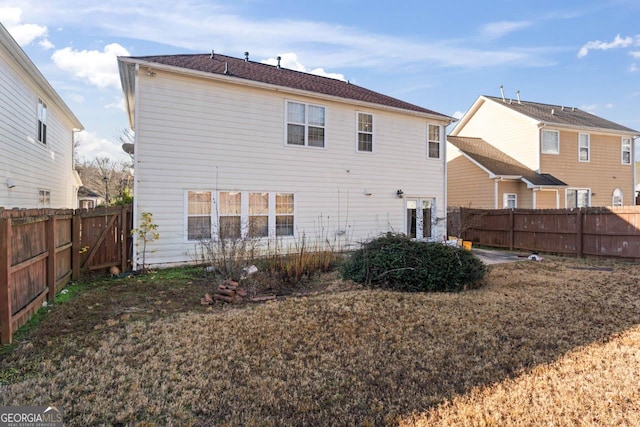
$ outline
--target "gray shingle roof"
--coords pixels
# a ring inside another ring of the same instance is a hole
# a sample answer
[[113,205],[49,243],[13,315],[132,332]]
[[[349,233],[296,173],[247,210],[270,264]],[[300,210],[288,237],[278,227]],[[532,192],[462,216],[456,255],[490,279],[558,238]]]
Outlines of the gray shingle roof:
[[391,107],[439,116],[448,120],[453,120],[449,116],[375,92],[348,82],[306,73],[257,62],[227,56],[216,53],[212,59],[211,54],[194,54],[130,57],[133,59],[165,65],[221,75],[229,75],[233,77],[295,89]]
[[549,174],[540,174],[532,170],[500,150],[480,138],[448,136],[447,141],[454,145],[461,151],[488,170],[497,176],[516,176],[521,177],[536,186],[566,186],[567,184],[560,180]]
[[640,132],[605,119],[574,107],[570,107],[509,99],[503,100],[502,98],[489,96],[485,97],[508,107],[518,112],[544,123],[562,125],[627,132],[639,134]]

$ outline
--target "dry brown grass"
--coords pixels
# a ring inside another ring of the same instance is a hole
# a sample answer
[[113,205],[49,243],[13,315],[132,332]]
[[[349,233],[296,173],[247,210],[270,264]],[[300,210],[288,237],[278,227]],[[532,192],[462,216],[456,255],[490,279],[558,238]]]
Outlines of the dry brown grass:
[[[154,315],[154,311],[179,297],[112,300],[118,308],[86,321],[89,325],[50,340],[39,337],[37,328],[0,366],[3,372],[15,372],[14,381],[3,387],[0,405],[58,405],[64,409],[67,425],[134,425],[145,420],[150,425],[377,425],[425,426],[582,425],[640,425],[640,265],[546,257],[544,261],[492,266],[484,288],[457,294],[408,294],[361,290],[292,298],[267,304],[202,308],[195,297],[192,306]],[[63,322],[66,312],[78,314],[92,296],[85,295],[57,307],[50,315]],[[610,267],[613,272],[573,268]],[[184,292],[194,292],[192,287],[184,287]]]

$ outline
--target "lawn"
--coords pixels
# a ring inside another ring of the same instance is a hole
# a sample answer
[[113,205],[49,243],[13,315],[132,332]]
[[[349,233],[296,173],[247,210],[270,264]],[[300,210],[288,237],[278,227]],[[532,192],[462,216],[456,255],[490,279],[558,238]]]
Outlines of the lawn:
[[592,261],[547,257],[543,260],[491,266],[483,288],[457,293],[411,294],[369,290],[341,282],[333,275],[305,286],[306,296],[291,295],[264,303],[200,305],[200,298],[217,285],[199,269],[172,270],[128,279],[100,281],[71,285],[72,297],[51,307],[40,324],[17,335],[18,345],[0,350],[0,405],[57,405],[64,410],[66,425],[197,426],[333,425],[470,426],[547,425],[638,426],[640,417],[640,265],[602,260]]

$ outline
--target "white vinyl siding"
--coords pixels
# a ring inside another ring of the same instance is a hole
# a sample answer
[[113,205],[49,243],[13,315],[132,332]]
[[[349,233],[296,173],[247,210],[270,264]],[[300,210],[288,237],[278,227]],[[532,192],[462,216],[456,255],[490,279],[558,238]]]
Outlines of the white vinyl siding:
[[559,131],[555,130],[551,130],[543,129],[541,136],[541,149],[543,154],[559,154],[560,150],[559,143]]
[[631,138],[625,137],[624,136],[621,140],[621,163],[627,165],[631,164],[631,151],[632,153],[631,144]]
[[578,158],[579,162],[590,162],[590,134],[578,133]]

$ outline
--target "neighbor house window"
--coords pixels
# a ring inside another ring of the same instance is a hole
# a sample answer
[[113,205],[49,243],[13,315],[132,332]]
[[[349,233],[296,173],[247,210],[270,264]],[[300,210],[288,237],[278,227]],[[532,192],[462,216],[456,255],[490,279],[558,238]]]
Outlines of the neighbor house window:
[[627,165],[631,164],[631,138],[625,137],[623,137],[621,141],[621,160],[622,164],[627,164]]
[[567,189],[566,194],[566,208],[574,208],[589,207],[590,189]]
[[211,239],[211,207],[212,193],[208,191],[189,191],[187,195],[187,234],[188,240]]
[[579,162],[590,162],[590,135],[581,133],[578,137],[579,141]]
[[218,207],[219,219],[218,225],[219,229],[219,235],[221,239],[237,239],[241,237],[241,214],[242,210],[241,197],[241,192],[219,192],[219,203]]
[[358,113],[358,137],[357,146],[358,151],[365,152],[373,152],[373,115],[366,113]]
[[286,142],[289,145],[293,145],[315,147],[325,147],[325,107],[314,105],[295,102],[287,101],[287,113],[286,123],[287,121]]
[[41,208],[49,208],[51,207],[50,200],[50,191],[48,190],[39,190],[38,193],[38,207]]
[[45,103],[40,99],[38,99],[37,113],[38,127],[38,141],[46,145],[47,139],[47,107]]
[[549,130],[543,129],[542,132],[542,150],[541,150],[543,154],[559,154],[559,131],[555,130]]
[[94,201],[92,200],[81,200],[80,203],[80,208],[83,209],[92,209],[94,206]]
[[269,233],[269,193],[249,193],[249,228],[248,233],[250,237],[267,237]]
[[612,206],[617,207],[623,206],[623,193],[621,189],[617,188],[613,191],[612,202]]
[[503,208],[508,209],[513,209],[517,208],[517,194],[513,193],[504,193],[503,196]]
[[290,193],[277,193],[275,201],[276,205],[275,227],[276,236],[294,236],[294,194]]
[[438,125],[428,124],[428,158],[440,158],[441,133],[441,127]]

